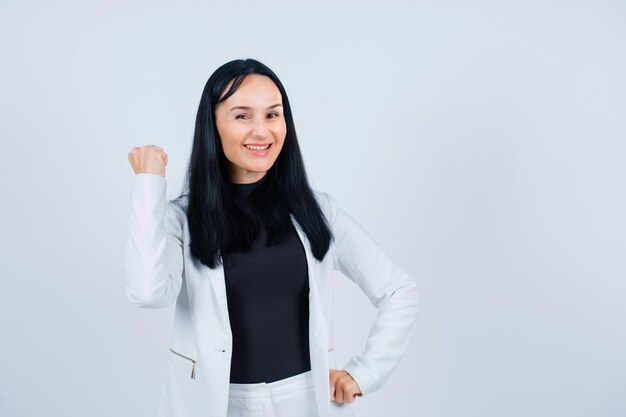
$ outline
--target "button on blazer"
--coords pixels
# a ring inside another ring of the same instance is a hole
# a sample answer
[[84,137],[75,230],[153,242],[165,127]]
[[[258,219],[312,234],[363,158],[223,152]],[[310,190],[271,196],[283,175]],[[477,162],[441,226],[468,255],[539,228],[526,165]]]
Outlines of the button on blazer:
[[[175,304],[175,309],[166,380],[161,392],[158,415],[165,417],[226,417],[229,392],[232,338],[228,314],[223,265],[211,269],[192,256],[186,215],[180,206],[166,199],[166,178],[160,175],[140,173],[134,176],[131,195],[132,210],[129,222],[130,232],[126,247],[124,263],[126,296],[135,304],[144,308],[162,308]],[[309,241],[295,218],[291,219],[305,249],[308,266],[309,288],[309,335],[311,370],[314,382],[316,402],[320,416],[355,416],[350,403],[339,404],[330,400],[329,368],[343,369],[353,377],[364,396],[380,388],[385,382],[407,350],[416,322],[419,301],[416,283],[329,194],[313,189],[314,194],[335,238],[322,262],[314,258]],[[357,284],[377,309],[377,315],[371,327],[362,353],[354,355],[340,368],[336,365],[333,336],[333,287],[334,271],[338,271]]]

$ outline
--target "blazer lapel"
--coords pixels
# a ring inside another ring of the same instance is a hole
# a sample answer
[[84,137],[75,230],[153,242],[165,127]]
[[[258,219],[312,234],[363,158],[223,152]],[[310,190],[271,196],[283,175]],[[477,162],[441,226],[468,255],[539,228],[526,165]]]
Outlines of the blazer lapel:
[[292,222],[305,249],[307,265],[308,265],[308,275],[310,295],[309,296],[309,310],[310,314],[309,321],[311,335],[317,340],[319,338],[324,338],[326,335],[325,320],[324,322],[319,298],[317,282],[316,278],[318,269],[317,266],[318,260],[314,257],[308,238],[292,214],[291,216]]
[[220,311],[222,315],[222,318],[225,324],[225,328],[229,328],[229,320],[225,282],[225,277],[223,263],[222,263],[213,270],[209,269],[210,273],[209,281],[214,293],[216,299],[220,308]]

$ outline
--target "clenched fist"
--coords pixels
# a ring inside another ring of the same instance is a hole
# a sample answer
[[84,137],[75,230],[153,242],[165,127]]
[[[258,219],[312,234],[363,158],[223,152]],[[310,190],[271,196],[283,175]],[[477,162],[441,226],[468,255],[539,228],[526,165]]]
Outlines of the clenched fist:
[[137,174],[142,173],[157,174],[165,177],[165,169],[168,161],[168,157],[161,147],[154,145],[145,145],[147,146],[133,147],[128,155],[128,159],[136,175]]
[[356,381],[344,370],[338,370],[330,368],[329,372],[330,384],[330,393],[331,401],[339,403],[352,403],[357,396],[363,396]]

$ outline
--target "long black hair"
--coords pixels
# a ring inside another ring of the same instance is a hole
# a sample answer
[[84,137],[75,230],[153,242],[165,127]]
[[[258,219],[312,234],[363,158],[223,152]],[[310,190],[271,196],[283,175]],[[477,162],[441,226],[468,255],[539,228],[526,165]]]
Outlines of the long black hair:
[[[193,144],[181,195],[173,201],[185,208],[189,229],[191,254],[212,269],[223,263],[223,257],[232,252],[248,250],[263,224],[267,231],[268,245],[281,242],[290,230],[292,214],[302,228],[310,243],[315,258],[320,261],[324,258],[334,237],[308,182],[304,164],[298,143],[291,110],[286,92],[281,82],[272,70],[257,60],[248,58],[233,60],[222,65],[210,76],[203,90],[196,118]],[[249,74],[257,74],[269,77],[276,85],[282,96],[283,112],[286,124],[286,137],[277,159],[248,197],[253,208],[252,212],[242,211],[235,202],[235,194],[228,173],[228,162],[221,147],[215,120],[215,108],[232,95]],[[230,81],[234,81],[229,89],[223,94]]]

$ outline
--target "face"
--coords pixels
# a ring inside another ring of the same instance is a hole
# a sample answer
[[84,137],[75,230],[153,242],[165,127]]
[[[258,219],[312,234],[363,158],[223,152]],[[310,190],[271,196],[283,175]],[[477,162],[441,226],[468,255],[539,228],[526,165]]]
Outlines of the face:
[[216,125],[223,151],[229,163],[229,173],[231,182],[238,183],[249,183],[259,181],[273,165],[281,150],[286,136],[286,123],[283,115],[282,98],[280,92],[272,80],[268,77],[256,74],[250,74],[244,80],[233,95],[219,105],[215,110]]

